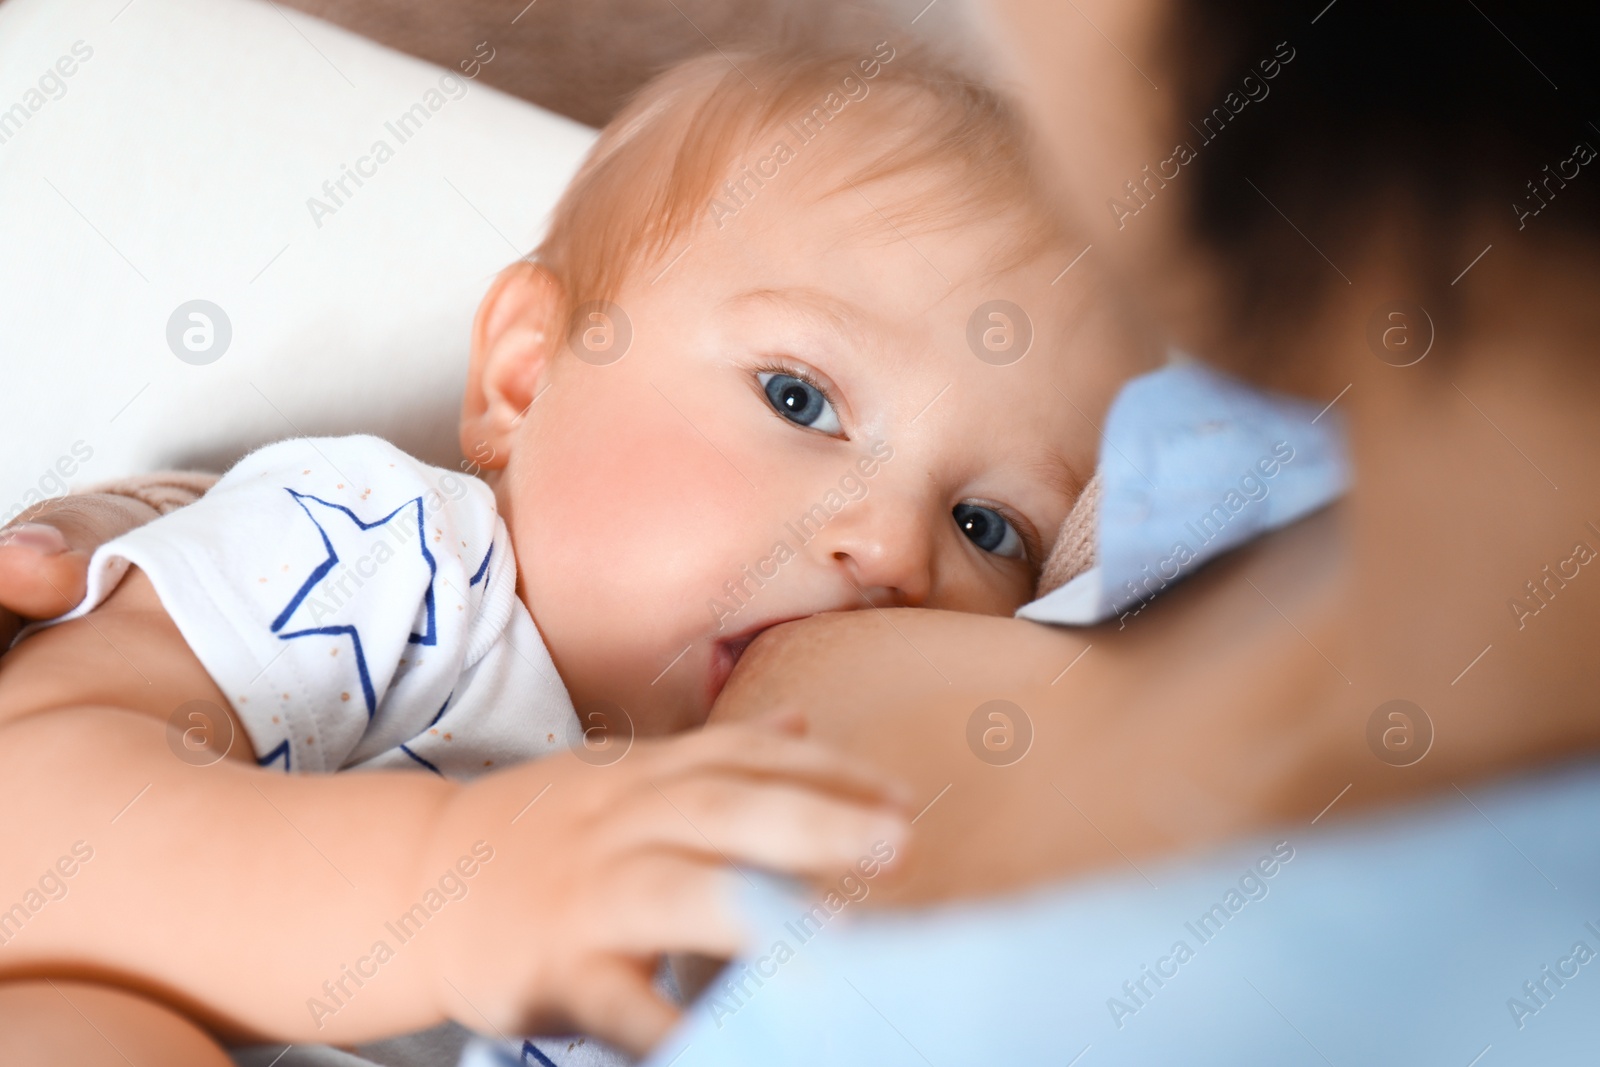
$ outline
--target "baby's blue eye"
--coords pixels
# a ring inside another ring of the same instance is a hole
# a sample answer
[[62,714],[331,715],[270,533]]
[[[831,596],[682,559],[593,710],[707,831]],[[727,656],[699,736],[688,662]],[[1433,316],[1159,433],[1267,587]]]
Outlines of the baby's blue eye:
[[830,402],[817,386],[796,376],[779,372],[763,372],[758,374],[758,378],[770,403],[776,411],[791,421],[826,434],[838,434],[841,430],[839,419]]
[[963,503],[955,506],[952,513],[959,528],[977,547],[987,552],[1007,558],[1025,558],[1025,550],[1023,541],[1012,525],[998,512],[991,508]]

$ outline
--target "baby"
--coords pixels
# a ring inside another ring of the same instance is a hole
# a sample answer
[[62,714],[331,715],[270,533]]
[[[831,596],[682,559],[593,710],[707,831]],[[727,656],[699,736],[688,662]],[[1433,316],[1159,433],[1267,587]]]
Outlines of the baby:
[[248,455],[200,501],[105,545],[92,558],[86,603],[0,660],[0,728],[41,800],[39,817],[5,844],[18,863],[46,865],[80,838],[95,852],[77,876],[70,921],[48,909],[0,929],[13,968],[96,973],[180,1007],[227,1037],[346,1043],[454,1020],[502,1034],[575,1026],[641,1050],[670,1026],[674,1011],[649,988],[654,962],[669,950],[729,955],[741,940],[728,889],[734,862],[801,875],[829,874],[904,845],[904,802],[870,773],[793,736],[795,723],[716,728],[656,741],[702,723],[744,650],[767,628],[818,613],[904,605],[1009,615],[1030,598],[1052,541],[1095,465],[1095,413],[1150,358],[1132,330],[1093,291],[1076,245],[1033,195],[1018,120],[996,96],[886,42],[855,55],[715,54],[669,70],[609,125],[565,195],[536,254],[500,273],[476,313],[460,428],[462,471],[433,468],[374,438],[291,439]]

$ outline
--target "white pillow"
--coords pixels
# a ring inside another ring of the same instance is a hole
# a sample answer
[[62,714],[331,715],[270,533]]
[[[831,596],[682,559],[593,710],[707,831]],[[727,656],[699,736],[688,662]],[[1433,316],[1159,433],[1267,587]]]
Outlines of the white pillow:
[[[0,519],[67,487],[163,466],[221,468],[258,444],[296,434],[374,432],[431,462],[453,465],[459,459],[455,426],[473,310],[498,269],[536,245],[550,209],[595,136],[594,131],[451,72],[390,50],[292,10],[251,0],[10,0],[0,5],[0,434]],[[169,319],[193,299],[222,308],[232,337],[221,351],[222,321],[180,317],[173,332],[186,363],[169,343]],[[495,62],[489,41],[462,63]]]

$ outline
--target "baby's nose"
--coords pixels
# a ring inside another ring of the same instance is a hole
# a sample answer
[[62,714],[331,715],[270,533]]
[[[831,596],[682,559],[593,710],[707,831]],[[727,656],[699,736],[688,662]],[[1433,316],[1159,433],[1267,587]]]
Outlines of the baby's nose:
[[827,558],[866,601],[862,606],[921,606],[929,597],[932,585],[932,536],[927,519],[911,506],[889,506],[889,501],[876,501],[877,507],[860,509],[856,515],[840,515],[825,532]]

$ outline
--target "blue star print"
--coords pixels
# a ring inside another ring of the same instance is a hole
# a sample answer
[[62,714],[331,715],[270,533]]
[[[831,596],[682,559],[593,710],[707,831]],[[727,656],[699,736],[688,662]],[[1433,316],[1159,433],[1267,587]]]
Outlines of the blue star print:
[[[376,711],[376,698],[358,629],[352,625],[312,626],[290,630],[286,628],[313,590],[342,561],[333,539],[342,539],[354,532],[365,532],[384,525],[403,515],[414,514],[417,527],[416,544],[429,573],[429,581],[423,599],[426,622],[421,632],[411,632],[409,643],[430,646],[436,645],[437,637],[433,581],[437,574],[437,565],[426,544],[422,497],[415,497],[383,516],[370,522],[364,521],[348,508],[285,487],[317,529],[328,556],[314,569],[270,626],[271,631],[284,641],[315,635],[348,636],[351,641],[369,721]],[[319,521],[316,512],[320,512],[324,521]]]

